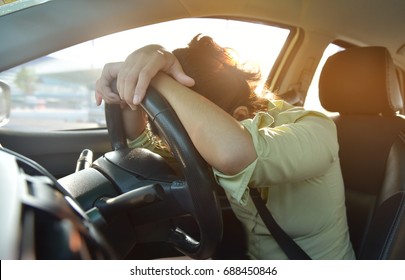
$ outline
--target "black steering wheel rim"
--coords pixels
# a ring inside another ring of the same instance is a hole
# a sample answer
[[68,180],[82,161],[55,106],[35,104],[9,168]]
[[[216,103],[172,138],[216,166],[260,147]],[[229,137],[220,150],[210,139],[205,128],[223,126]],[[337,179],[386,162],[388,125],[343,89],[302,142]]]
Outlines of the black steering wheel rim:
[[[197,243],[185,233],[177,228],[171,229],[172,233],[169,237],[167,241],[173,244],[178,250],[191,257],[197,259],[205,259],[212,256],[222,238],[222,226],[223,228],[221,208],[215,192],[216,182],[211,168],[197,151],[187,133],[171,106],[161,95],[158,91],[150,86],[141,106],[149,116],[149,122],[159,130],[160,134],[165,140],[170,147],[173,154],[181,166],[186,184],[190,194],[193,211],[193,215],[198,225],[200,233],[200,239]],[[107,126],[112,146],[114,150],[122,149],[127,147],[125,133],[123,126],[121,110],[120,105],[106,104],[106,116]]]

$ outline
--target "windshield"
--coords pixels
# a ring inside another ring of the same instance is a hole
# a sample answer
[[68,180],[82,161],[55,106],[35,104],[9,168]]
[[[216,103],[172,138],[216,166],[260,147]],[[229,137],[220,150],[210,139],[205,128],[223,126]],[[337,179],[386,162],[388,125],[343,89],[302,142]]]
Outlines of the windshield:
[[261,92],[265,81],[291,30],[262,24],[232,20],[216,19],[203,19],[183,19],[155,24],[117,33],[86,42],[45,56],[25,64],[0,73],[0,79],[10,85],[12,105],[10,121],[4,128],[13,130],[38,131],[77,129],[105,127],[105,119],[103,106],[97,107],[94,100],[94,91],[95,83],[100,75],[103,65],[109,62],[122,61],[133,51],[148,44],[159,44],[170,50],[186,46],[194,36],[200,33],[211,37],[222,46],[232,48],[239,57],[240,61],[246,62],[250,67],[258,68],[262,71],[263,82],[257,87],[257,92]]
[[50,1],[51,0],[0,0],[0,16],[10,13],[14,12],[40,4]]

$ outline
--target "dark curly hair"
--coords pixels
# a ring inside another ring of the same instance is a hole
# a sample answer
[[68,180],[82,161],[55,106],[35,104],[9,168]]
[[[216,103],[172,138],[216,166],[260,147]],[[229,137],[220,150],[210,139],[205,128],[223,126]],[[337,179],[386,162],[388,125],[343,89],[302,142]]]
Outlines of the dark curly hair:
[[257,82],[260,78],[260,72],[254,72],[243,70],[230,55],[230,49],[224,48],[215,43],[211,37],[198,34],[191,41],[186,48],[180,48],[173,51],[173,53],[177,58],[182,66],[185,73],[195,80],[195,84],[192,89],[207,98],[227,112],[232,115],[235,108],[242,105],[247,107],[250,113],[249,117],[253,116],[255,112],[263,110],[267,108],[268,100],[258,97],[254,92]]

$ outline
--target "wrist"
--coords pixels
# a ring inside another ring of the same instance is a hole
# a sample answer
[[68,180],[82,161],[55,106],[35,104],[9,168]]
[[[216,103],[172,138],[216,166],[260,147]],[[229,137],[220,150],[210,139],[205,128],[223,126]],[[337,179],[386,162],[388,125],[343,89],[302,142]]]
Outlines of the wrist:
[[138,106],[136,110],[133,110],[128,107],[124,108],[122,111],[122,115],[124,126],[126,136],[128,140],[133,140],[140,136],[145,129],[147,124],[147,118],[146,114],[141,107]]

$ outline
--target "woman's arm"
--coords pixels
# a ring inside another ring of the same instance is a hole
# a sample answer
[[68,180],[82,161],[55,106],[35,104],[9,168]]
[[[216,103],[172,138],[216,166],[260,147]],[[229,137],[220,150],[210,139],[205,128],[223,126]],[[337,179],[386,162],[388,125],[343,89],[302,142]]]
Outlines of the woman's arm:
[[[185,75],[179,62],[173,54],[156,45],[151,45],[140,49],[131,54],[124,63],[109,64],[105,66],[102,75],[96,84],[96,99],[99,105],[101,98],[110,102],[124,101],[132,108],[140,104],[150,83],[166,98],[177,114],[199,153],[214,168],[225,174],[235,174],[242,170],[255,160],[257,156],[249,133],[235,119],[213,103],[190,89],[186,86],[193,86],[194,80]],[[109,85],[113,78],[117,78],[117,86],[120,97],[112,97]],[[174,77],[176,81],[170,77]]]
[[257,158],[250,134],[246,131],[242,125],[231,116],[209,100],[177,82],[167,75],[163,73],[158,73],[150,84],[157,89],[167,100],[178,116],[196,148],[204,159],[213,167],[223,173],[231,175],[239,172],[245,168]]
[[131,141],[132,140],[136,139],[146,128],[147,124],[147,117],[145,112],[139,107],[134,110],[132,109],[128,106],[123,106],[122,111],[122,115],[124,128],[127,139]]

